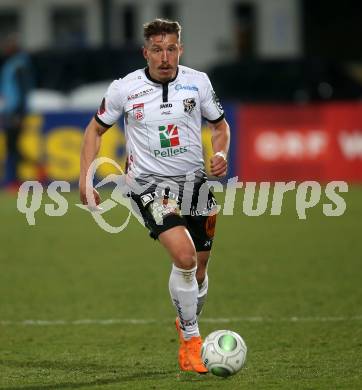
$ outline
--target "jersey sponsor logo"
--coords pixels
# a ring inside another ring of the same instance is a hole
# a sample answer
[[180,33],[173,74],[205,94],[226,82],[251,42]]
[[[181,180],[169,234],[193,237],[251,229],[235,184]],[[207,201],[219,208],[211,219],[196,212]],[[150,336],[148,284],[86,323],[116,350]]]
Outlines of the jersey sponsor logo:
[[180,144],[179,140],[178,129],[176,125],[170,124],[166,126],[165,125],[159,126],[159,135],[161,148],[165,148],[177,146]]
[[145,118],[144,109],[144,103],[139,103],[137,104],[133,104],[133,116],[135,120],[139,121]]
[[196,105],[196,103],[195,98],[188,98],[183,100],[184,110],[185,113],[190,114],[191,114],[194,109],[195,109]]
[[173,106],[172,103],[162,103],[164,104],[160,104],[160,109],[169,108],[171,108]]
[[173,157],[180,154],[184,153],[188,151],[186,147],[181,147],[177,148],[169,148],[161,150],[154,150],[154,153],[155,157],[163,157],[161,158],[169,157]]
[[175,156],[179,154],[187,152],[187,148],[180,146],[180,142],[179,138],[178,129],[176,125],[172,124],[162,125],[158,127],[161,150],[155,148],[154,153],[155,157],[170,157]]
[[148,89],[141,91],[131,95],[128,95],[127,99],[129,100],[127,101],[133,100],[148,94],[154,90],[153,88],[148,88]]
[[175,90],[177,91],[181,90],[198,91],[198,87],[197,87],[194,85],[186,85],[178,84],[175,86]]

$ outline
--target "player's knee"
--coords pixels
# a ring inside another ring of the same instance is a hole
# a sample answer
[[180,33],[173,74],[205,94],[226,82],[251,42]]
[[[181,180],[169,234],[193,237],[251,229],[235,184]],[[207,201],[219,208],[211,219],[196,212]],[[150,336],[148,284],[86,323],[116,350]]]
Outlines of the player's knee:
[[196,267],[196,253],[192,251],[184,250],[183,250],[176,254],[176,255],[174,259],[175,265],[183,269],[191,269],[195,267]]

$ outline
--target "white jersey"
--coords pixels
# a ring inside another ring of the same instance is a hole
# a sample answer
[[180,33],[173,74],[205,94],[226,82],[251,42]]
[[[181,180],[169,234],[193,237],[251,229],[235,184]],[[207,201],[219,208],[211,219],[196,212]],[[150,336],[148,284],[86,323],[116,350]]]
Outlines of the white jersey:
[[109,87],[95,118],[103,127],[111,127],[123,114],[127,144],[126,148],[128,157],[128,176],[136,178],[146,175],[169,176],[185,175],[204,168],[201,134],[202,117],[211,122],[218,122],[225,116],[221,105],[206,74],[184,66],[179,66],[177,76],[165,84],[152,79],[147,68],[134,71],[122,79],[114,80]]

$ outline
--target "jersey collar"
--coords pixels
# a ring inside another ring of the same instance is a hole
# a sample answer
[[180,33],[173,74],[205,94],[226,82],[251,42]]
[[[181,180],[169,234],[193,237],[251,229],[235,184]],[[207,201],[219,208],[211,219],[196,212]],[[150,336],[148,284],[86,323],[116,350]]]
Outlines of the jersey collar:
[[179,67],[177,67],[176,73],[175,77],[164,83],[153,78],[152,77],[150,74],[149,69],[147,66],[144,70],[147,78],[148,79],[154,83],[163,85],[171,83],[177,79],[179,71]]

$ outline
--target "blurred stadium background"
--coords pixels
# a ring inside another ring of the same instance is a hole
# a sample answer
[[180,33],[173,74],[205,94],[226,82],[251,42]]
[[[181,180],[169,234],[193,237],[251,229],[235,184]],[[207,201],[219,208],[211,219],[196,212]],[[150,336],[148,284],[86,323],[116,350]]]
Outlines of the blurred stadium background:
[[[30,111],[21,144],[23,155],[28,158],[20,168],[20,179],[26,180],[36,177],[36,166],[40,160],[49,179],[77,180],[78,170],[77,154],[84,125],[96,109],[110,81],[144,65],[140,48],[142,44],[142,23],[157,16],[176,18],[183,24],[183,40],[186,48],[182,63],[209,73],[216,91],[227,109],[233,132],[232,163],[231,175],[237,174],[244,180],[307,179],[328,180],[334,178],[361,181],[362,138],[361,131],[362,65],[360,36],[362,32],[358,1],[345,1],[342,5],[326,1],[272,0],[237,1],[225,0],[221,7],[217,0],[179,1],[65,0],[30,0],[26,1],[0,0],[0,34],[3,38],[9,32],[18,31],[22,45],[31,55],[35,76],[35,87],[30,96]],[[108,152],[122,162],[124,158],[124,138],[119,134],[111,142]],[[4,138],[0,131],[0,167],[4,166],[5,154]]]
[[[84,127],[96,110],[110,81],[144,65],[141,53],[143,23],[155,17],[175,18],[182,23],[185,51],[181,64],[207,71],[226,110],[232,133],[229,177],[238,176],[240,181],[320,181],[343,180],[349,183],[346,214],[337,218],[323,216],[321,203],[309,212],[306,222],[298,220],[295,208],[295,191],[288,192],[281,217],[271,217],[269,212],[258,218],[246,217],[241,210],[243,190],[238,190],[235,216],[219,216],[217,237],[210,270],[210,297],[201,323],[203,335],[216,329],[229,328],[243,334],[250,351],[247,366],[243,373],[223,383],[229,389],[361,389],[362,330],[361,247],[362,194],[362,39],[361,7],[359,1],[289,0],[0,0],[0,40],[11,32],[18,31],[22,46],[31,56],[35,82],[29,98],[30,109],[25,121],[19,146],[25,158],[18,170],[20,180],[40,180],[45,184],[56,179],[74,183],[74,192],[66,195],[71,209],[61,218],[49,218],[44,212],[45,198],[36,217],[36,226],[30,227],[16,208],[16,196],[0,188],[1,247],[0,252],[0,389],[123,388],[128,389],[218,389],[221,383],[211,376],[200,378],[177,374],[175,334],[172,325],[174,312],[168,298],[167,286],[169,266],[161,248],[148,240],[147,234],[137,222],[130,223],[125,232],[115,236],[103,232],[86,213],[76,207],[80,149]],[[104,136],[101,154],[125,164],[125,141],[121,121]],[[5,137],[0,124],[0,183],[3,176],[6,157]],[[125,210],[120,206],[109,212],[109,220],[119,224]],[[203,130],[205,157],[210,155],[210,133],[206,126]],[[104,165],[98,173],[104,178],[112,169]]]

